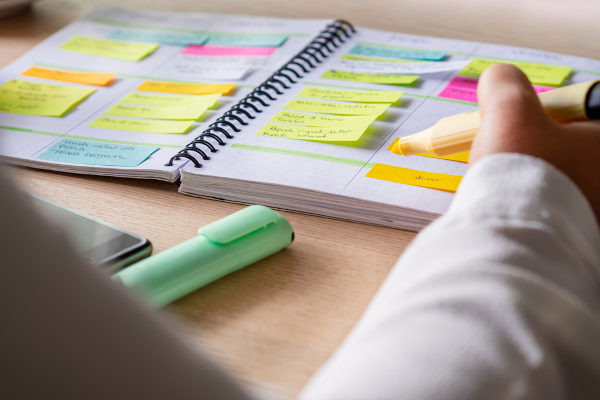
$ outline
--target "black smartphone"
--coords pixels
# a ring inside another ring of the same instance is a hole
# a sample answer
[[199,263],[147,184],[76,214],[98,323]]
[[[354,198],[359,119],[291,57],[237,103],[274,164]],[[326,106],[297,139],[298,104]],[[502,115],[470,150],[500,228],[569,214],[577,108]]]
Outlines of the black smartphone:
[[68,238],[79,252],[85,256],[90,264],[107,269],[114,272],[141,259],[150,255],[152,251],[152,247],[150,241],[143,237],[77,211],[30,193],[35,207],[41,214],[64,230]]

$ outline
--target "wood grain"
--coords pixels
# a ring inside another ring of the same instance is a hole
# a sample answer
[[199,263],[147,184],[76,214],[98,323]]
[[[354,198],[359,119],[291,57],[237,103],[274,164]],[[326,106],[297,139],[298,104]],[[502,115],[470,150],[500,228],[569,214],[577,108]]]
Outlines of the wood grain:
[[[168,308],[183,321],[183,330],[197,344],[245,381],[293,397],[316,370],[332,353],[355,323],[398,257],[413,238],[413,233],[292,213],[283,213],[295,229],[296,239],[291,247],[265,260],[225,278],[185,298]],[[212,0],[184,0],[172,2],[130,0],[124,5],[133,8],[143,7],[179,11],[236,13],[293,17],[346,18],[357,25],[403,32],[518,45],[590,57],[600,57],[600,41],[587,39],[600,36],[600,24],[595,24],[600,4],[594,1],[573,0],[566,2],[504,0],[493,2],[466,0],[347,1],[343,0],[285,2],[272,0],[232,1]],[[240,209],[240,205],[195,198],[179,194],[175,185],[158,182],[74,175],[11,167],[16,180],[25,189],[143,235],[151,240],[157,253],[195,235],[197,228]],[[123,1],[65,0],[41,0],[29,11],[0,23],[0,67],[8,64],[53,32],[98,6],[123,5]]]

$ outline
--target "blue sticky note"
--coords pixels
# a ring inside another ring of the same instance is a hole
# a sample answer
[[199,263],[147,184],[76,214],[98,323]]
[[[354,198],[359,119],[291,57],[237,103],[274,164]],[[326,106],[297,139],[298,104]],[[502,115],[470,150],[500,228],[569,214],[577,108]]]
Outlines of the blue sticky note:
[[349,54],[371,57],[376,57],[400,59],[407,59],[433,61],[442,61],[447,55],[445,52],[436,50],[426,50],[412,49],[392,48],[361,45],[356,45],[350,50]]
[[215,34],[209,36],[209,38],[206,44],[211,45],[232,46],[263,47],[279,47],[286,41],[288,37],[284,35],[275,34],[271,35],[233,34],[213,35]]
[[208,35],[203,34],[185,33],[158,32],[154,31],[141,31],[119,30],[114,30],[107,37],[108,39],[117,40],[141,42],[159,43],[164,45],[183,46],[204,44],[208,39]]
[[42,160],[74,164],[80,164],[102,166],[135,167],[143,162],[159,149],[159,147],[143,145],[127,145],[63,138],[52,146],[36,159]]

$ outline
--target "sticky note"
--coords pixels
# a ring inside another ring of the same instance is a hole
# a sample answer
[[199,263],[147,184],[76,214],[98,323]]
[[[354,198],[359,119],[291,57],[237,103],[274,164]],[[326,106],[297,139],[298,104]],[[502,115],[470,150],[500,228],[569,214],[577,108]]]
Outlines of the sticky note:
[[320,76],[322,78],[340,80],[381,84],[411,85],[418,80],[418,75],[401,75],[391,74],[369,73],[361,73],[333,70],[329,70]]
[[118,104],[109,108],[104,114],[108,115],[125,117],[154,119],[175,120],[198,120],[207,108],[206,106],[196,107],[153,107],[122,104]]
[[267,124],[256,133],[258,135],[282,138],[293,139],[321,141],[355,141],[359,139],[367,128],[366,126],[358,126],[337,128],[319,127],[290,126],[285,125]]
[[373,57],[361,56],[350,54],[344,54],[340,59],[347,60],[354,60],[367,61],[390,62],[400,63],[415,62],[428,62],[424,60],[401,59],[382,58],[378,57]]
[[311,88],[305,88],[296,96],[298,97],[315,98],[329,100],[354,102],[371,103],[395,103],[404,92],[376,90],[345,90],[331,89]]
[[46,84],[13,79],[0,86],[0,112],[2,112],[57,117],[61,117],[95,91],[95,89],[72,86]]
[[159,47],[159,43],[142,43],[93,38],[81,36],[76,36],[59,47],[62,49],[96,56],[112,58],[130,61],[138,61],[146,57],[153,52]]
[[[446,156],[439,156],[429,153],[422,153],[415,155],[418,156],[433,158],[460,162],[467,163],[469,159],[470,151],[463,152]],[[385,149],[389,151],[393,151],[393,147],[394,148],[400,139],[397,138]]]
[[374,121],[377,116],[376,115],[364,116],[339,116],[329,115],[309,114],[284,111],[280,111],[268,121],[270,122],[288,124],[321,127],[343,127],[364,126],[365,128]]
[[296,98],[287,103],[283,108],[289,110],[321,113],[343,115],[373,115],[377,116],[383,113],[389,108],[390,104],[383,104],[339,103],[299,99]]
[[222,84],[211,84],[189,83],[172,82],[150,81],[144,81],[136,90],[141,91],[160,92],[182,94],[204,95],[205,94],[215,94],[228,95],[232,93],[235,88],[235,84],[224,83]]
[[47,161],[74,164],[127,167],[133,167],[137,166],[143,162],[159,149],[158,147],[141,145],[126,145],[88,141],[64,138],[54,144],[36,159]]
[[157,43],[165,45],[180,46],[184,47],[190,45],[197,45],[205,43],[208,39],[208,35],[204,34],[192,33],[159,32],[155,31],[142,31],[120,30],[114,30],[106,37],[109,39],[125,41],[146,42]]
[[238,46],[227,46],[205,45],[190,45],[183,50],[182,54],[213,57],[234,56],[240,56],[244,57],[253,56],[269,56],[278,48],[274,47],[260,47]]
[[220,94],[196,95],[159,95],[135,92],[127,95],[121,99],[121,103],[168,107],[202,107],[204,106],[208,108],[214,106],[221,96]]
[[206,44],[210,45],[225,46],[238,46],[261,47],[279,47],[286,41],[288,37],[284,35],[275,34],[271,35],[257,34],[222,34],[224,35],[211,34]]
[[115,73],[89,72],[67,71],[34,66],[21,73],[21,75],[45,79],[82,84],[101,86],[107,86],[114,81]]
[[[461,77],[459,76],[453,78],[451,81],[438,95],[440,97],[475,103],[477,102],[477,90],[478,78]],[[544,86],[532,85],[536,93],[540,93],[554,89],[555,88]]]
[[571,73],[571,67],[542,64],[518,61],[508,61],[479,59],[473,59],[470,64],[465,67],[459,74],[462,76],[478,78],[485,69],[492,65],[500,63],[506,63],[514,65],[521,69],[533,84],[552,86],[560,86]]
[[405,48],[389,46],[373,46],[362,44],[358,44],[350,50],[349,54],[361,56],[374,57],[418,60],[437,61],[441,61],[446,57],[446,53],[444,51],[432,50],[426,50]]
[[421,171],[377,163],[365,176],[371,178],[404,184],[429,188],[452,192],[456,191],[462,178],[461,176]]
[[176,134],[185,134],[191,127],[194,121],[162,121],[142,120],[118,118],[108,117],[102,116],[93,121],[89,126],[96,128],[151,133]]

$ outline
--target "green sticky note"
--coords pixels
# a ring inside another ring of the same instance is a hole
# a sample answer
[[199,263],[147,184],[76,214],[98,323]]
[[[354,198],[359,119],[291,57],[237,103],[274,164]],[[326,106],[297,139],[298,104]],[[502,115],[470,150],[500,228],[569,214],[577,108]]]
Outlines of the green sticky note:
[[297,96],[300,97],[314,98],[339,101],[359,102],[368,103],[394,103],[400,98],[403,92],[376,90],[344,90],[332,89],[314,88],[310,87],[302,90]]
[[442,61],[446,56],[446,52],[437,50],[414,49],[390,46],[377,46],[362,44],[358,44],[350,50],[349,54],[360,56],[390,58],[419,60],[434,61]]
[[185,134],[191,127],[194,121],[163,121],[141,120],[106,117],[102,116],[93,121],[89,126],[96,128],[151,133],[174,134]]
[[428,62],[425,60],[403,59],[397,59],[385,58],[375,57],[359,56],[350,54],[346,54],[341,57],[341,59],[364,61],[390,62],[403,63],[411,62],[409,63],[418,62]]
[[88,141],[64,138],[54,144],[36,159],[47,161],[74,164],[79,164],[105,166],[132,167],[137,166],[143,162],[159,149],[158,147],[141,145],[126,145]]
[[288,37],[284,35],[274,34],[273,35],[253,34],[222,34],[224,35],[211,34],[206,44],[210,45],[231,46],[256,47],[279,47],[286,41]]
[[204,44],[208,39],[208,35],[205,34],[191,33],[161,32],[155,31],[141,31],[119,30],[111,32],[108,36],[109,39],[118,40],[144,42],[158,43],[168,45],[178,46],[199,45]]
[[375,120],[377,116],[375,115],[363,116],[345,116],[329,115],[309,114],[284,111],[280,111],[273,117],[268,122],[318,127],[350,127],[361,126],[365,128]]
[[465,67],[460,73],[461,76],[478,78],[485,69],[492,65],[500,63],[505,63],[514,65],[521,69],[533,84],[552,86],[560,86],[571,73],[571,67],[542,64],[518,61],[507,61],[480,59],[473,59],[470,64]]
[[75,36],[61,46],[61,49],[92,55],[131,61],[138,61],[144,58],[153,52],[159,47],[159,43],[142,43],[93,38],[81,36]]
[[360,103],[356,104],[342,103],[327,102],[311,100],[298,99],[296,98],[287,103],[283,108],[289,110],[321,113],[343,115],[373,115],[377,116],[383,113],[389,108],[390,104],[364,104]]
[[267,124],[256,133],[258,135],[282,138],[318,141],[357,141],[366,130],[367,126],[341,127],[334,128],[320,127],[313,127],[293,126],[283,125]]
[[121,103],[155,106],[170,107],[204,107],[209,108],[215,105],[221,96],[220,94],[196,95],[159,95],[136,92],[129,94],[122,99],[121,98]]
[[370,73],[359,73],[333,70],[329,70],[320,76],[322,78],[340,80],[381,84],[410,85],[416,82],[418,79],[418,75],[400,75],[392,74]]
[[107,115],[126,117],[155,119],[166,120],[197,120],[207,108],[206,106],[198,107],[153,107],[122,104],[117,104],[108,109],[105,113]]
[[54,117],[61,117],[95,91],[95,89],[81,87],[61,85],[48,84],[12,79],[0,86],[0,111],[3,112]]

